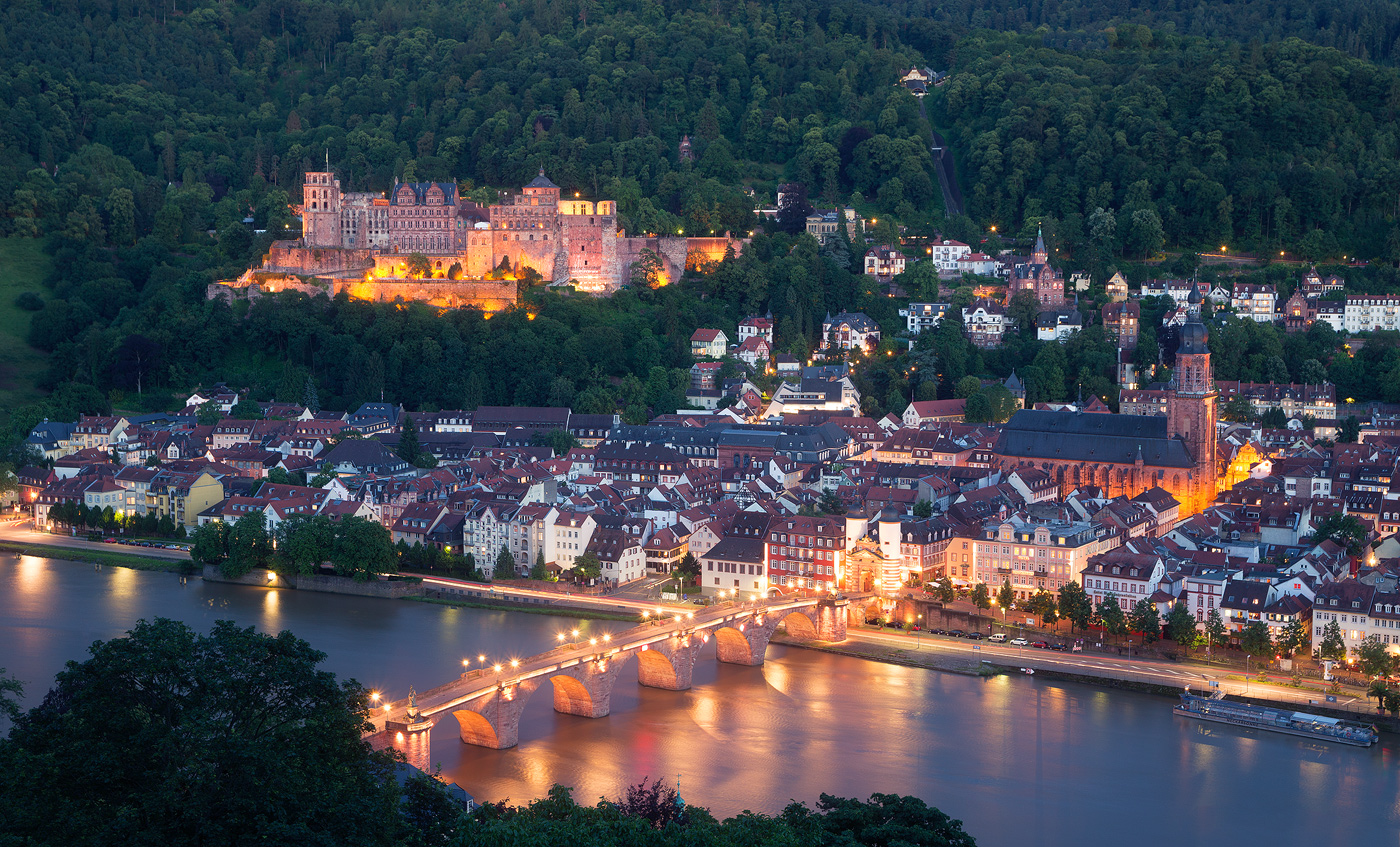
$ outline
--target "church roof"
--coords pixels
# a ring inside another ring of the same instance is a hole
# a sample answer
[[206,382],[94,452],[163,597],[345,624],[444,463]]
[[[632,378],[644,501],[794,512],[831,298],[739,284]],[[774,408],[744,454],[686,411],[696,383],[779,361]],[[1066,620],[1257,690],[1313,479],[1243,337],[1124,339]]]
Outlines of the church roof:
[[545,176],[543,168],[541,168],[537,177],[525,186],[525,188],[534,188],[557,189],[560,188]]
[[1184,442],[1171,436],[1168,430],[1168,419],[1160,416],[1089,414],[1035,410],[1021,410],[1004,426],[995,450],[1000,455],[1032,459],[1133,464],[1140,452],[1145,466],[1191,469],[1194,463]]

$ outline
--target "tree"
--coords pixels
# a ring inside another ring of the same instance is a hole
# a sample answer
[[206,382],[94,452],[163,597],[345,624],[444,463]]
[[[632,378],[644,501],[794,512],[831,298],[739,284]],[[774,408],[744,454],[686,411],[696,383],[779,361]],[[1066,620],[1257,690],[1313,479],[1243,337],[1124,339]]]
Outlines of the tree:
[[230,409],[230,418],[237,420],[260,420],[264,418],[264,413],[257,403],[249,399],[245,398],[240,400]]
[[638,255],[638,259],[632,264],[630,280],[633,287],[644,290],[650,290],[660,287],[665,281],[664,265],[660,256],[653,250],[649,248],[643,248]]
[[1136,602],[1129,616],[1128,625],[1131,631],[1142,636],[1143,644],[1148,644],[1160,639],[1162,626],[1159,611],[1155,603],[1144,597]]
[[1355,556],[1361,554],[1369,534],[1368,528],[1354,515],[1333,512],[1326,515],[1316,524],[1310,542],[1316,546],[1330,539],[1345,549],[1348,555]]
[[1241,396],[1236,396],[1222,404],[1220,413],[1223,420],[1234,422],[1247,422],[1253,420],[1254,416],[1252,404],[1248,398]]
[[331,560],[335,544],[335,526],[327,516],[321,515],[310,517],[295,515],[281,522],[276,531],[278,542],[275,568],[279,574],[312,575],[322,563]]
[[601,576],[601,563],[595,553],[586,550],[582,555],[576,558],[572,570],[577,581],[592,580]]
[[1241,649],[1248,655],[1256,658],[1274,656],[1274,645],[1267,625],[1261,621],[1255,621],[1248,624],[1241,633],[1240,638]]
[[1026,610],[1031,613],[1039,616],[1045,625],[1052,626],[1059,620],[1058,608],[1054,596],[1042,589],[1034,594],[1027,603]]
[[376,521],[357,517],[348,517],[335,523],[335,538],[331,553],[331,562],[337,574],[364,581],[381,574],[395,573],[397,569],[397,559],[389,530]]
[[426,278],[431,276],[431,262],[427,256],[421,253],[413,252],[408,255],[405,259],[405,266],[407,275],[411,278],[416,279]]
[[1360,423],[1355,416],[1349,416],[1341,421],[1337,439],[1338,443],[1356,443],[1359,436]]
[[1197,622],[1184,603],[1178,601],[1173,606],[1166,617],[1166,636],[1186,650],[1192,647],[1198,639]]
[[228,557],[219,567],[226,578],[237,578],[256,568],[266,567],[271,550],[271,539],[266,527],[265,513],[261,510],[246,513],[231,525],[227,538]]
[[998,591],[996,601],[998,607],[1003,611],[1003,616],[1014,605],[1015,599],[1015,593],[1011,585],[1008,576]]
[[701,575],[700,564],[692,553],[687,552],[678,564],[676,570],[682,577],[694,584],[698,585]]
[[1372,635],[1361,643],[1355,650],[1359,669],[1367,676],[1387,679],[1395,674],[1399,657],[1395,654],[1389,651],[1388,646]]
[[1347,650],[1338,621],[1330,621],[1323,627],[1322,638],[1318,645],[1317,651],[1319,658],[1326,660],[1341,661],[1346,658]]
[[1260,425],[1265,428],[1272,429],[1282,429],[1286,428],[1288,420],[1287,416],[1281,407],[1270,407],[1260,416]]
[[17,699],[23,695],[23,684],[8,674],[4,668],[0,668],[0,717],[6,718],[12,723],[19,719],[21,712]]
[[190,552],[192,560],[204,566],[220,567],[224,562],[228,555],[227,539],[229,525],[221,521],[212,521],[196,529],[194,534]]
[[649,821],[656,829],[664,829],[668,824],[683,825],[687,822],[686,808],[676,789],[658,779],[650,781],[644,779],[642,782],[628,787],[625,797],[618,805],[618,810],[624,815]]
[[1206,620],[1205,631],[1208,650],[1215,645],[1225,645],[1228,635],[1228,631],[1219,613],[1219,609],[1212,608]]
[[202,426],[213,426],[223,419],[223,414],[217,405],[212,400],[202,404],[196,409],[195,416],[197,425]]
[[319,398],[315,382],[312,376],[308,374],[303,387],[302,394],[301,404],[314,413],[320,411]]
[[961,823],[914,797],[875,793],[866,801],[835,797],[824,793],[819,796],[815,812],[795,803],[788,806],[780,816],[795,832],[804,833],[790,842],[759,838],[746,842],[768,844],[789,843],[878,847],[897,845],[912,847],[974,847],[975,841],[962,830]]
[[415,420],[411,416],[406,416],[395,452],[399,457],[410,464],[416,463],[420,451]]
[[531,435],[531,443],[537,446],[548,446],[555,457],[567,455],[569,451],[578,446],[577,439],[565,429],[554,429],[547,432],[538,430]]
[[846,506],[833,490],[829,489],[824,489],[819,502],[818,507],[822,514],[827,515],[844,515],[847,510]]
[[1300,652],[1306,652],[1310,645],[1311,635],[1309,626],[1295,617],[1287,625],[1280,634],[1276,645],[1282,653],[1290,657]]
[[1075,582],[1067,582],[1059,591],[1059,609],[1061,616],[1070,621],[1073,629],[1081,631],[1089,627],[1093,614],[1092,600],[1079,583]]
[[964,421],[970,424],[991,422],[993,418],[993,409],[989,398],[986,393],[979,391],[968,398],[964,410]]
[[7,835],[30,844],[132,843],[153,838],[164,844],[315,843],[397,845],[402,823],[397,814],[400,798],[390,753],[372,752],[363,740],[370,703],[369,693],[353,681],[342,682],[318,667],[326,657],[287,631],[273,637],[220,620],[206,636],[182,623],[160,618],[139,622],[126,636],[94,644],[86,661],[68,663],[41,705],[19,719],[19,730],[0,746],[0,799]]
[[927,520],[932,516],[933,510],[933,505],[928,499],[920,499],[913,504],[912,511],[915,517],[921,520]]
[[956,599],[956,590],[950,577],[945,576],[933,584],[934,593],[942,604],[946,605],[952,602]]
[[515,561],[508,547],[503,544],[498,552],[495,560],[493,569],[497,578],[509,578],[513,576],[515,572]]
[[782,231],[792,234],[800,233],[805,230],[807,216],[811,214],[813,209],[807,198],[807,187],[802,183],[788,183],[779,186],[779,195],[776,218],[778,226]]
[[1099,625],[1103,627],[1107,634],[1118,636],[1126,635],[1128,631],[1126,616],[1115,594],[1108,592],[1098,604],[1095,610],[1095,618]]
[[[973,589],[969,598],[977,609],[984,611],[990,608],[992,604],[990,592],[986,583],[979,582]],[[991,625],[989,621],[989,633],[991,629]]]

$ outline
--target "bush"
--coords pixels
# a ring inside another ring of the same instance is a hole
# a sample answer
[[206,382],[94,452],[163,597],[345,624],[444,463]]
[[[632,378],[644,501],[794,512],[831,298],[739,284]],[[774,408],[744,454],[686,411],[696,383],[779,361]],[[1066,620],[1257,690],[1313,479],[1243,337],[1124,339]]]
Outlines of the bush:
[[44,308],[44,301],[40,296],[32,292],[24,292],[17,297],[15,301],[15,306],[26,311],[38,311]]

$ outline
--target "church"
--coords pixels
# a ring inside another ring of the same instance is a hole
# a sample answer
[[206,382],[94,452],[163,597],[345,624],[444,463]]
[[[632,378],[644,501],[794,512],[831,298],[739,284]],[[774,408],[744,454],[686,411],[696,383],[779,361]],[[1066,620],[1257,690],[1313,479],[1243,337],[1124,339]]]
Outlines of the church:
[[1002,429],[994,451],[1003,472],[1030,466],[1047,472],[1058,484],[1061,498],[1079,486],[1098,486],[1109,496],[1134,496],[1157,485],[1170,492],[1181,504],[1181,516],[1197,513],[1213,502],[1219,486],[1217,435],[1217,397],[1210,360],[1207,329],[1200,319],[1201,295],[1193,289],[1188,305],[1189,317],[1182,329],[1173,380],[1167,394],[1167,416],[1117,415],[1062,411],[1024,410],[1016,413]]

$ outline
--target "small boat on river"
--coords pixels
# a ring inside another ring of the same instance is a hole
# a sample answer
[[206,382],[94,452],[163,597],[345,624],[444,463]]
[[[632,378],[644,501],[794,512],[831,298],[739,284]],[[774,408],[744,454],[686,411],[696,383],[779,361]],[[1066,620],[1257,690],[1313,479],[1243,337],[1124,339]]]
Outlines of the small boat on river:
[[1331,717],[1224,700],[1222,691],[1209,698],[1189,694],[1189,690],[1181,695],[1181,703],[1173,707],[1174,715],[1281,733],[1362,747],[1370,747],[1378,742],[1378,731],[1374,726]]

